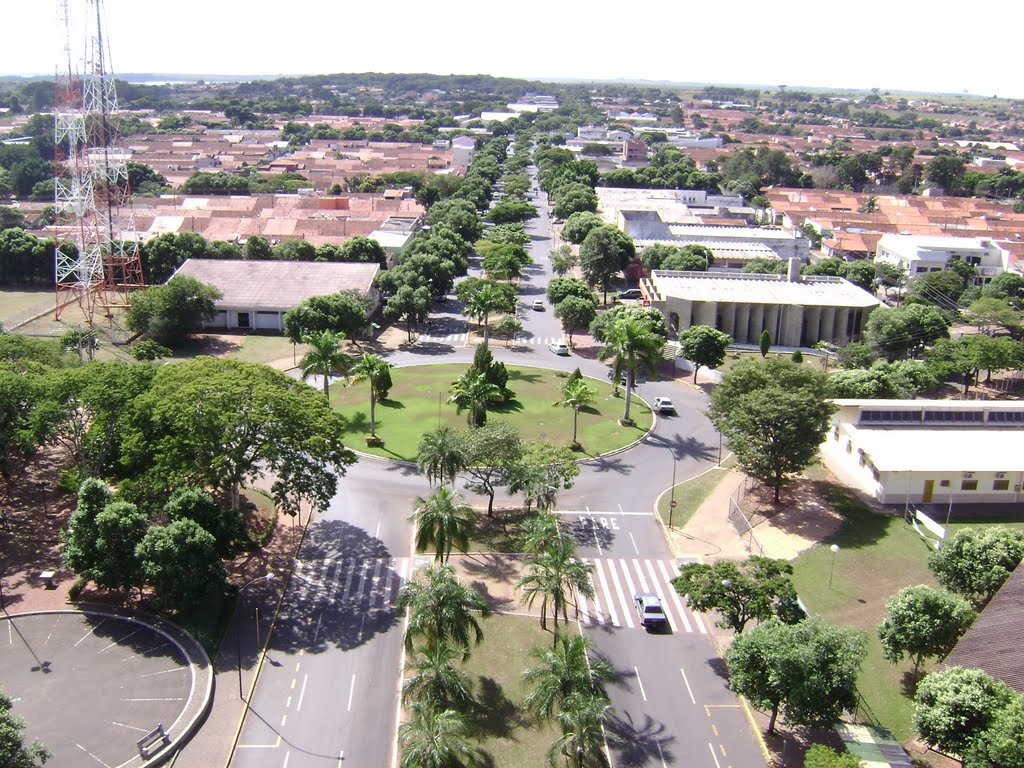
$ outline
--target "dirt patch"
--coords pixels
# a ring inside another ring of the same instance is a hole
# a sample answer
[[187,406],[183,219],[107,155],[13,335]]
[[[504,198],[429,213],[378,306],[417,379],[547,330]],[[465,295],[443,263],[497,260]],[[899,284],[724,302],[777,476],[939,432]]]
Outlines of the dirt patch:
[[817,483],[801,477],[785,489],[778,504],[773,503],[773,490],[761,484],[756,485],[741,502],[741,508],[753,526],[753,535],[767,556],[790,560],[809,548],[835,534],[843,525],[843,518],[833,510]]

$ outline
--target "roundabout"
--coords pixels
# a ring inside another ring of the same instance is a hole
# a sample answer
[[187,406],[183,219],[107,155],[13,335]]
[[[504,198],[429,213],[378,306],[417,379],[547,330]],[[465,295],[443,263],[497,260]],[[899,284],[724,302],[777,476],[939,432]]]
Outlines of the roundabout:
[[19,716],[27,722],[26,741],[40,740],[51,754],[51,764],[61,766],[98,764],[110,768],[135,768],[158,763],[192,734],[210,704],[214,673],[206,653],[185,631],[160,619],[103,609],[94,611],[69,610],[8,615],[0,618],[0,643],[6,646],[0,656],[0,676]]

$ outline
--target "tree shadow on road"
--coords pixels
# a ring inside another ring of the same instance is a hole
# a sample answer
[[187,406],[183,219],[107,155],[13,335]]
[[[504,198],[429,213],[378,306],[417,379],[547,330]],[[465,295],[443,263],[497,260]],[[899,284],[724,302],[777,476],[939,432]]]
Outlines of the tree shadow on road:
[[655,720],[648,715],[644,715],[644,724],[638,728],[629,712],[624,712],[622,716],[617,716],[611,719],[606,727],[611,745],[617,754],[616,765],[627,767],[661,763],[665,765],[675,763],[675,757],[668,747],[674,741],[674,737],[666,735],[667,730],[664,724]]
[[666,448],[672,452],[676,460],[691,458],[701,461],[711,461],[718,457],[718,445],[711,445],[703,442],[692,436],[686,436],[678,435],[668,436],[652,433],[645,440],[645,444],[655,447]]

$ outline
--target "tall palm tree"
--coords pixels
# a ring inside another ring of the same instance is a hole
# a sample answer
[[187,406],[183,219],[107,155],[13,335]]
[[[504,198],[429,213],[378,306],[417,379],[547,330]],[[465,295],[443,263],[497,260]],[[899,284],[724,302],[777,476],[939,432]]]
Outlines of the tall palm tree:
[[375,437],[375,409],[378,384],[393,365],[380,356],[372,353],[366,352],[349,371],[353,377],[353,384],[366,380],[369,381],[371,417],[371,437]]
[[504,398],[500,387],[487,381],[486,377],[483,373],[474,375],[468,371],[457,381],[452,384],[450,402],[455,403],[458,413],[468,409],[468,422],[470,427],[477,427],[486,422],[486,408],[489,403],[499,402]]
[[323,376],[323,389],[325,397],[329,397],[329,378],[333,375],[347,376],[352,363],[352,357],[341,350],[341,343],[346,335],[325,330],[315,333],[307,334],[302,337],[303,342],[310,347],[301,360],[300,364],[303,380],[313,376]]
[[446,564],[436,568],[428,568],[423,579],[407,582],[399,592],[396,603],[399,608],[408,608],[410,612],[405,639],[406,649],[412,651],[415,637],[422,637],[427,648],[433,648],[442,641],[465,649],[463,659],[469,657],[471,640],[478,644],[483,640],[483,632],[476,614],[486,617],[490,612],[482,596],[476,590],[461,583],[456,576],[452,567]]
[[541,597],[541,627],[546,630],[547,611],[550,607],[557,641],[559,615],[568,623],[567,608],[570,603],[576,606],[574,592],[589,598],[594,598],[594,588],[590,579],[593,568],[590,564],[575,557],[575,543],[571,538],[559,536],[550,541],[542,551],[528,560],[526,573],[517,581],[517,586],[523,593],[523,601],[531,609],[537,597]]
[[524,706],[539,717],[549,720],[566,707],[573,696],[592,696],[605,701],[609,700],[604,685],[615,680],[615,671],[609,663],[600,658],[590,656],[589,651],[591,645],[588,637],[581,634],[572,635],[558,632],[554,649],[534,648],[530,654],[540,662],[538,666],[523,671],[523,679],[534,687],[524,700]]
[[483,327],[484,335],[483,345],[488,345],[489,339],[489,317],[492,313],[501,312],[509,313],[514,310],[514,298],[510,303],[508,291],[503,290],[498,284],[487,281],[481,281],[478,288],[468,297],[463,312],[468,316],[478,320]]
[[565,765],[575,768],[584,768],[595,765],[608,766],[604,747],[606,739],[605,725],[610,715],[611,705],[605,700],[599,697],[583,695],[572,697],[558,714],[557,718],[563,734],[554,742],[548,753],[549,764],[555,766],[559,761],[560,755],[565,761]]
[[547,509],[539,509],[537,514],[524,521],[520,527],[520,533],[519,544],[522,551],[528,555],[536,555],[543,551],[549,542],[558,537],[557,517]]
[[665,341],[662,337],[650,331],[637,319],[626,316],[618,317],[607,332],[604,346],[597,357],[601,360],[614,359],[613,370],[613,378],[616,388],[622,375],[626,375],[625,409],[622,422],[628,422],[634,380],[641,368],[646,368],[652,375],[661,356]]
[[468,548],[470,539],[475,527],[475,514],[469,506],[461,503],[461,495],[445,487],[439,487],[430,498],[417,497],[414,507],[414,513],[409,519],[416,524],[415,541],[418,552],[433,548],[435,553],[435,561],[446,562],[453,547],[464,553]]
[[417,462],[419,470],[425,474],[432,485],[436,479],[439,486],[442,486],[447,478],[454,486],[456,476],[466,465],[466,457],[462,444],[456,431],[446,425],[424,435],[418,447]]
[[472,702],[472,678],[466,671],[457,666],[454,662],[465,654],[465,649],[456,647],[442,641],[436,644],[434,648],[425,649],[412,664],[414,674],[405,680],[402,687],[402,701],[407,704],[414,701],[422,702],[436,709],[445,709],[455,706],[464,706]]
[[567,382],[561,391],[562,397],[558,404],[564,407],[572,408],[574,414],[572,444],[577,444],[577,434],[578,414],[580,409],[594,402],[596,395],[596,390],[583,379],[575,379]]
[[478,762],[478,754],[471,746],[467,738],[468,727],[464,717],[453,710],[436,711],[428,706],[418,705],[413,707],[412,719],[401,725],[398,734],[403,747],[402,757],[400,763],[401,768],[468,768]]

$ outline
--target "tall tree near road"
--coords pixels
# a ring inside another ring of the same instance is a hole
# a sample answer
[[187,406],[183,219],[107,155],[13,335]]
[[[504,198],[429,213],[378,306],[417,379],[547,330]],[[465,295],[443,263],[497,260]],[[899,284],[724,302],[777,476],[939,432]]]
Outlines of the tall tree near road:
[[457,434],[465,459],[464,471],[467,477],[466,488],[477,494],[486,495],[488,499],[487,517],[493,517],[494,498],[497,488],[507,485],[512,468],[523,456],[525,447],[517,430],[506,422],[496,421]]
[[555,307],[554,314],[561,322],[562,328],[571,346],[575,330],[582,328],[586,329],[596,316],[596,307],[593,298],[581,298],[574,296],[569,296]]
[[573,409],[573,427],[572,444],[577,445],[577,431],[579,410],[593,403],[596,397],[596,390],[583,379],[581,378],[566,382],[561,391],[561,398],[558,404]]
[[158,343],[173,347],[181,343],[192,333],[200,328],[202,321],[212,319],[216,313],[215,302],[223,296],[216,287],[202,283],[194,278],[184,275],[175,275],[165,284],[132,293],[129,299],[130,305],[125,322],[132,331],[144,334]]
[[[457,295],[464,303],[463,314],[477,320],[483,326],[484,338],[483,343],[488,345],[490,328],[489,319],[492,314],[511,313],[515,311],[516,291],[507,285],[502,285],[489,280],[480,280],[472,284],[472,290],[456,290]],[[459,288],[470,281],[466,280]]]
[[436,480],[439,486],[443,486],[446,479],[454,486],[456,475],[466,467],[467,459],[462,441],[454,429],[443,425],[436,430],[424,434],[418,447],[417,456],[417,466],[432,485]]
[[574,595],[579,594],[592,599],[594,595],[594,588],[590,577],[594,567],[575,556],[575,542],[572,538],[560,536],[548,543],[546,547],[527,561],[527,571],[515,585],[523,592],[523,602],[531,609],[538,596],[541,602],[540,626],[546,630],[547,613],[550,608],[557,643],[559,614],[568,623],[567,610],[570,601],[575,605]]
[[421,702],[430,707],[443,710],[453,706],[465,706],[472,702],[472,679],[466,671],[457,666],[455,662],[463,657],[465,649],[455,647],[443,641],[438,643],[432,648],[424,649],[410,665],[413,674],[404,680],[401,694],[403,703]]
[[341,350],[341,343],[344,338],[344,334],[325,331],[306,335],[302,340],[310,347],[301,360],[299,365],[304,380],[312,376],[322,376],[324,397],[329,399],[329,381],[331,376],[341,375],[347,378],[352,362],[351,356]]
[[369,383],[371,438],[376,437],[375,428],[375,408],[380,388],[380,384],[385,376],[390,376],[389,371],[394,366],[382,357],[372,353],[365,353],[351,368],[349,372],[353,375],[352,383],[355,384],[365,380]]
[[400,768],[470,768],[478,763],[478,753],[467,740],[469,729],[465,717],[452,709],[440,711],[424,704],[413,705],[412,719],[399,725],[398,738],[402,745]]
[[181,519],[164,526],[153,526],[149,528],[136,551],[146,583],[152,585],[159,605],[180,610],[196,604],[212,591],[223,589],[226,573],[218,553],[216,539],[192,520]]
[[533,686],[533,690],[527,695],[523,702],[525,708],[543,720],[551,720],[562,710],[573,696],[588,695],[608,701],[605,685],[616,680],[615,671],[609,663],[590,654],[591,642],[586,635],[557,632],[554,645],[551,649],[535,648],[529,654],[540,662],[537,666],[526,669],[522,674],[524,681]]
[[414,514],[408,519],[415,524],[415,543],[418,551],[428,551],[433,548],[435,562],[446,563],[453,547],[459,551],[466,552],[475,527],[475,514],[469,506],[461,503],[461,496],[450,489],[443,486],[437,489],[429,498],[417,497],[414,504]]
[[630,259],[636,256],[635,246],[629,237],[615,228],[606,226],[593,229],[588,233],[580,247],[580,262],[583,275],[589,286],[601,286],[603,294],[603,304],[607,306],[607,293],[612,279],[628,265]]
[[771,346],[771,337],[769,332],[766,328],[762,332],[759,338],[759,351],[762,359],[766,358]]
[[625,405],[622,421],[628,424],[632,393],[636,376],[642,370],[646,370],[653,375],[665,344],[665,340],[649,331],[643,324],[628,317],[623,317],[616,320],[606,333],[605,345],[598,354],[598,359],[603,361],[613,359],[612,371],[616,389],[620,379],[624,374],[626,378]]
[[556,718],[563,733],[553,744],[548,752],[549,763],[554,766],[560,754],[565,760],[567,765],[573,768],[585,768],[589,766],[608,766],[604,745],[609,742],[615,743],[615,736],[606,730],[605,726],[611,715],[612,705],[598,696],[582,695],[571,697],[564,708],[558,714]]
[[477,616],[486,617],[490,612],[485,601],[478,591],[462,583],[456,576],[452,566],[447,564],[422,570],[417,578],[408,582],[400,589],[395,605],[401,609],[409,608],[409,618],[405,638],[406,651],[412,651],[416,637],[422,637],[426,648],[434,648],[441,642],[447,642],[455,647],[464,648],[463,661],[470,655],[470,646],[482,642],[484,635]]
[[697,384],[697,374],[701,366],[715,370],[724,362],[727,349],[734,342],[732,337],[708,326],[700,325],[694,325],[679,334],[679,339],[681,346],[681,356],[694,364],[694,370],[693,383]]
[[471,371],[452,384],[449,401],[455,404],[459,414],[464,410],[468,412],[467,418],[470,427],[482,426],[486,421],[487,404],[500,402],[504,399],[501,390],[498,386],[487,381],[485,373],[475,374]]

